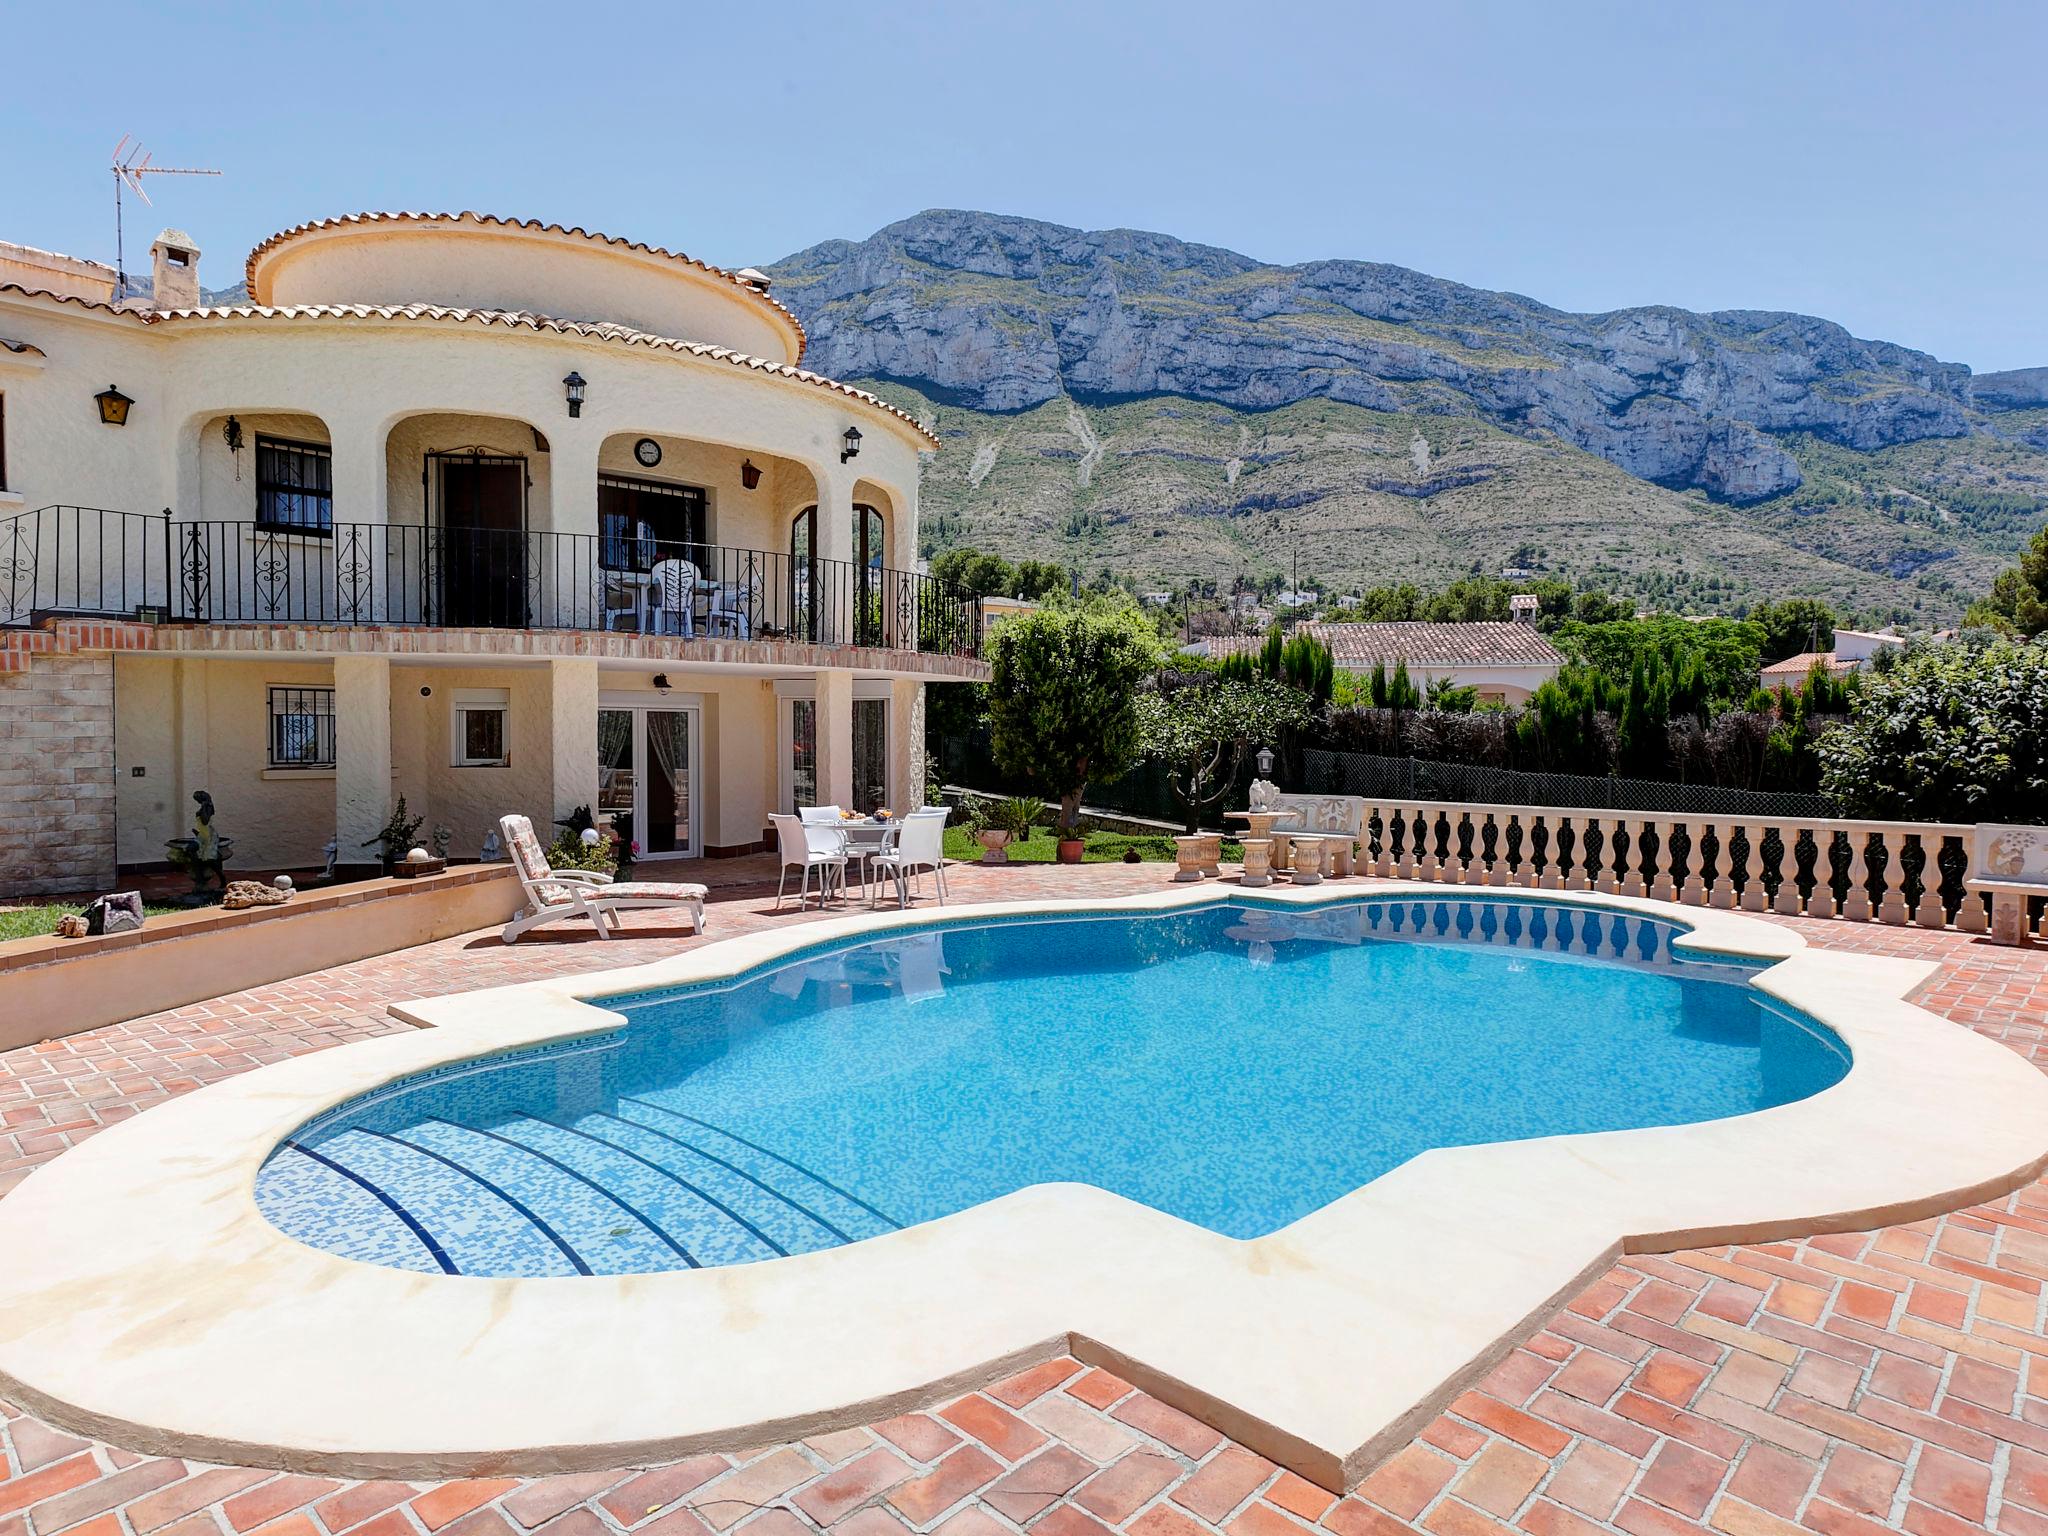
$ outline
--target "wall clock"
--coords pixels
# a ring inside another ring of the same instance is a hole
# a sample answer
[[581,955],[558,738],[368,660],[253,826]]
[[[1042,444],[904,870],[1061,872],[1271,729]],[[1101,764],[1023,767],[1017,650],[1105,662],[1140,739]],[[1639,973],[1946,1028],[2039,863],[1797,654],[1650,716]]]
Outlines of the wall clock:
[[640,465],[651,468],[658,465],[662,458],[662,450],[659,444],[651,438],[641,438],[634,445],[634,456]]

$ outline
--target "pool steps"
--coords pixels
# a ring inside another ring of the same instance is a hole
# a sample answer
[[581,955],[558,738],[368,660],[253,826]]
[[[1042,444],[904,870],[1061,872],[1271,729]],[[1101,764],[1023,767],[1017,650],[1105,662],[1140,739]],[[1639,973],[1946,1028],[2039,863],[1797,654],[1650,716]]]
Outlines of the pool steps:
[[519,1275],[615,1274],[744,1263],[832,1247],[897,1228],[897,1221],[800,1166],[708,1122],[649,1101],[629,1098],[608,1112],[555,1121],[517,1114],[485,1129],[434,1119],[391,1134],[357,1127],[309,1143],[284,1142],[265,1169],[263,1203],[290,1207],[301,1239],[326,1247],[330,1237],[306,1225],[309,1210],[333,1225],[332,1243],[377,1262],[427,1273]]

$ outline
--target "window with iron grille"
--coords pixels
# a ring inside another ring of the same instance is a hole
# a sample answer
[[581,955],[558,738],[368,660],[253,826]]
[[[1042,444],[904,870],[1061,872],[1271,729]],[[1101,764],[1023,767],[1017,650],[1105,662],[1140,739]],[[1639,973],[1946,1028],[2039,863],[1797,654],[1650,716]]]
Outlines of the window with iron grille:
[[601,566],[608,570],[648,571],[661,559],[684,557],[702,565],[701,548],[705,540],[707,499],[703,488],[613,475],[598,476],[598,500]]
[[331,769],[336,766],[334,692],[333,688],[273,687],[268,690],[269,724],[267,766],[274,769]]
[[332,533],[332,509],[331,450],[327,445],[299,442],[260,435],[256,436],[257,526],[276,530],[316,534]]

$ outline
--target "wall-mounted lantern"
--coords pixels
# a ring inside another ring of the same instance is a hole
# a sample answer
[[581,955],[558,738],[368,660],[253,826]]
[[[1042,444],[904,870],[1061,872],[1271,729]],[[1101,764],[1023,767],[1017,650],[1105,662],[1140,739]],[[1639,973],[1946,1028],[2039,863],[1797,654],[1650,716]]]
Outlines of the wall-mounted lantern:
[[125,425],[133,400],[119,391],[117,386],[110,385],[108,389],[95,395],[102,424],[117,426]]
[[741,476],[743,488],[750,491],[757,488],[763,471],[749,459],[745,459],[741,468]]
[[857,427],[850,426],[842,436],[842,447],[841,460],[843,464],[859,455],[862,435]]
[[579,418],[584,400],[587,384],[579,372],[573,371],[562,380],[566,394],[568,414],[571,418]]
[[235,463],[235,477],[238,483],[241,479],[241,468],[239,455],[244,446],[244,435],[242,426],[236,416],[230,415],[225,421],[222,431],[223,440]]
[[1268,746],[1260,749],[1256,756],[1257,770],[1261,777],[1269,777],[1273,770],[1275,762],[1275,755]]

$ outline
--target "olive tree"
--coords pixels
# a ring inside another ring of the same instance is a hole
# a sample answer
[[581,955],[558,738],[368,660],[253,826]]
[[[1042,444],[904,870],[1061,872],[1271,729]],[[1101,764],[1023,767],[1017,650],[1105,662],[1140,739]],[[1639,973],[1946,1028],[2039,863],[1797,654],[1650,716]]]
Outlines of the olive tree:
[[1060,803],[1060,827],[1068,833],[1075,828],[1084,791],[1090,782],[1114,782],[1140,757],[1141,741],[1136,696],[1140,685],[1160,664],[1157,635],[1133,609],[1055,607],[1006,620],[993,630],[988,647],[991,670],[986,707],[997,768]]
[[1201,673],[1160,679],[1156,688],[1140,696],[1137,704],[1146,753],[1167,765],[1174,793],[1185,811],[1187,831],[1197,832],[1203,814],[1227,796],[1250,750],[1308,722],[1313,710],[1311,698],[1300,690],[1265,677],[1249,678]]

